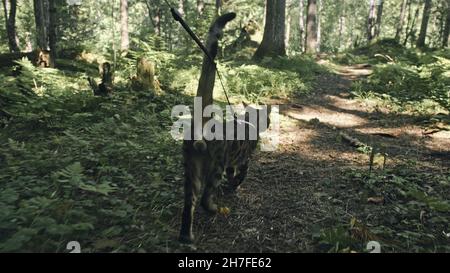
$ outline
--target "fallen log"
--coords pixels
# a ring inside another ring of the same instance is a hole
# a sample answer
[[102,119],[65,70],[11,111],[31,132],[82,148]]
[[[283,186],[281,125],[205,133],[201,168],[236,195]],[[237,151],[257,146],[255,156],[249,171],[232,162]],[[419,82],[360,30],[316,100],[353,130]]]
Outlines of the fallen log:
[[26,58],[36,66],[39,67],[49,67],[51,66],[50,55],[50,51],[47,50],[37,49],[31,52],[22,52],[8,53],[0,54],[0,67],[11,67],[15,65],[16,65],[16,61],[23,59],[21,58]]
[[365,147],[368,146],[356,138],[354,138],[347,134],[343,132],[340,132],[339,135],[341,138],[352,146],[357,148],[361,147]]

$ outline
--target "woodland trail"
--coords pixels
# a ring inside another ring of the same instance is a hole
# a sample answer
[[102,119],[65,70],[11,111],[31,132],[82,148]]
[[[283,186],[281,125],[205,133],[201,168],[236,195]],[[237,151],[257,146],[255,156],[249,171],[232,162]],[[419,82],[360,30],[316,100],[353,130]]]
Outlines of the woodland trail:
[[[258,152],[251,165],[248,177],[236,195],[220,197],[219,204],[230,208],[231,212],[228,216],[218,215],[211,218],[206,216],[202,209],[198,210],[195,230],[197,237],[196,252],[307,252],[328,251],[319,248],[316,239],[321,229],[350,223],[351,218],[361,220],[369,225],[376,225],[378,219],[389,214],[390,206],[368,204],[366,193],[347,178],[347,174],[353,170],[369,170],[369,155],[358,150],[339,138],[339,134],[344,133],[372,146],[381,147],[383,151],[389,154],[385,163],[388,167],[406,160],[415,160],[423,163],[422,168],[428,172],[442,172],[449,169],[450,165],[443,157],[450,152],[450,138],[447,131],[428,135],[412,116],[395,114],[351,98],[348,90],[353,80],[369,75],[371,70],[363,66],[340,67],[335,74],[319,74],[312,95],[286,103],[280,110],[282,115],[281,124],[280,145],[276,152]],[[374,168],[380,167],[380,162],[375,157]]]

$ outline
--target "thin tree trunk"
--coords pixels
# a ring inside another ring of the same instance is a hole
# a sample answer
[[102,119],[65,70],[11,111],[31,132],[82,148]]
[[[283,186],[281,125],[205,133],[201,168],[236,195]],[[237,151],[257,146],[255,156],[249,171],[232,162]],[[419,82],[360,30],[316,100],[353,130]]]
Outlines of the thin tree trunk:
[[290,39],[291,23],[291,16],[289,10],[290,12],[291,3],[292,5],[292,0],[287,0],[286,7],[286,14],[287,18],[286,27],[285,44],[286,49],[288,50],[289,46]]
[[45,60],[45,66],[55,67],[56,59],[56,51],[57,38],[56,27],[57,15],[56,2],[53,0],[34,0],[34,10],[37,38],[37,44],[40,50],[41,50],[39,54],[47,55],[48,60]]
[[346,4],[344,2],[340,4],[339,9],[339,26],[338,45],[338,51],[340,51],[340,49],[342,46],[342,42],[343,38],[342,38],[345,32],[345,7],[341,7]]
[[120,0],[120,9],[121,29],[121,45],[120,50],[123,52],[127,52],[129,48],[129,40],[128,19],[128,0]]
[[304,0],[299,0],[299,28],[300,46],[300,51],[303,52],[304,50],[304,38],[305,30],[304,11]]
[[414,15],[412,13],[412,1],[410,0],[408,4],[408,22],[406,30],[406,36],[403,44],[406,46],[408,41],[410,37],[415,36],[415,32],[416,18],[418,17],[419,13],[419,8],[416,9]]
[[31,52],[33,49],[33,47],[31,39],[31,34],[30,32],[26,32],[25,35],[25,46],[24,51],[27,52]]
[[145,1],[145,3],[146,3],[149,15],[151,18],[151,22],[154,28],[155,34],[160,37],[161,35],[161,11],[159,5],[157,5],[155,6],[155,10],[153,10],[150,0]]
[[266,25],[266,21],[267,17],[266,19],[267,11],[267,1],[268,1],[270,0],[265,0],[264,10],[263,23],[262,25],[264,26]]
[[375,16],[375,0],[370,0],[369,7],[369,13],[367,23],[367,38],[369,42],[374,38],[374,34]]
[[167,47],[169,52],[172,52],[173,46],[173,38],[172,31],[173,31],[172,27],[169,26],[166,32],[167,32]]
[[398,22],[396,31],[395,40],[399,41],[400,39],[401,34],[403,30],[404,21],[405,17],[408,0],[403,0],[401,7],[400,14]]
[[34,0],[34,10],[36,29],[36,34],[37,44],[40,49],[45,50],[50,50],[49,46],[48,37],[48,26],[46,17],[48,16],[48,7],[46,4],[46,0]]
[[317,48],[317,1],[315,0],[308,0],[308,4],[307,9],[308,10],[306,24],[306,33],[305,37],[306,43],[305,49],[306,47],[306,53],[315,53]]
[[442,47],[448,47],[450,40],[450,3],[447,3],[447,10],[445,28],[444,26],[442,41]]
[[384,1],[382,0],[380,0],[378,5],[377,14],[376,23],[375,38],[378,38],[380,35],[381,31],[382,19],[383,11]]
[[443,37],[444,37],[445,26],[447,23],[447,4],[444,4],[443,8],[444,8],[439,14],[439,39],[437,39],[438,46],[442,46]]
[[317,0],[318,2],[318,11],[316,19],[317,21],[317,43],[316,48],[317,46],[317,52],[320,52],[321,50],[321,40],[322,32],[321,21],[322,5],[322,0]]
[[261,59],[266,56],[282,56],[286,55],[285,40],[285,24],[286,2],[285,0],[268,0],[266,3],[266,23],[264,28],[264,32],[263,39],[255,54],[255,59]]
[[155,29],[155,33],[156,31],[157,36],[161,36],[162,32],[161,31],[161,9],[158,7],[155,14],[154,20],[156,28]]
[[56,4],[54,0],[50,0],[49,3],[49,29],[48,33],[49,37],[50,59],[50,67],[56,67],[57,49],[57,35],[56,31],[57,13]]
[[430,16],[432,1],[430,0],[425,0],[421,26],[420,31],[420,32],[416,45],[418,48],[422,48],[425,47],[425,43],[427,32],[428,24]]
[[[8,40],[8,44],[10,52],[19,52],[20,50],[18,44],[18,40],[16,32],[16,25],[15,27],[17,4],[17,0],[3,0],[4,11],[5,15],[5,22]],[[8,13],[9,10],[9,15]]]
[[218,15],[218,17],[221,13],[222,5],[222,0],[216,0],[215,3],[216,11],[216,15]]

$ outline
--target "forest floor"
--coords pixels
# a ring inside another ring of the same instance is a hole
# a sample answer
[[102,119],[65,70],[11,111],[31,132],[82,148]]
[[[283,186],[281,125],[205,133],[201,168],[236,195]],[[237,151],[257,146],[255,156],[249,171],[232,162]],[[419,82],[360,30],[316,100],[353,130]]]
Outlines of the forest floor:
[[[312,94],[289,101],[280,101],[281,123],[280,144],[276,152],[259,152],[251,165],[248,177],[236,195],[219,197],[219,205],[231,208],[230,214],[208,217],[200,208],[197,212],[195,231],[197,238],[196,248],[182,247],[181,251],[219,252],[317,252],[338,251],[342,252],[365,251],[367,242],[371,240],[379,241],[382,252],[397,251],[413,252],[423,249],[430,251],[448,251],[449,236],[448,216],[442,216],[431,201],[439,202],[440,198],[424,200],[430,196],[414,196],[416,189],[424,187],[431,197],[436,191],[446,200],[449,188],[445,179],[449,172],[450,131],[432,131],[413,115],[393,113],[369,102],[353,98],[349,90],[353,81],[365,77],[371,73],[371,68],[363,65],[338,66],[334,73],[318,75]],[[349,142],[348,136],[365,144],[364,147],[356,147]],[[403,189],[398,192],[392,190],[392,186]],[[419,204],[413,200],[421,199],[424,203]],[[177,216],[172,224],[178,226]]]

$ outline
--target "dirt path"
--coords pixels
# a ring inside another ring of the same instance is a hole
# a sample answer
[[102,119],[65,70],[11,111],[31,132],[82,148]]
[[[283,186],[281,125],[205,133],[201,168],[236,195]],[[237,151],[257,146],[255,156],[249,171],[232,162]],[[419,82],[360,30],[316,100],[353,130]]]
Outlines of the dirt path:
[[430,163],[430,168],[450,167],[436,155],[448,153],[450,149],[449,136],[442,133],[427,135],[423,134],[424,130],[416,124],[414,117],[392,114],[350,98],[349,88],[353,80],[370,73],[370,69],[361,65],[354,67],[342,67],[337,74],[320,75],[313,95],[290,103],[281,109],[282,115],[280,147],[276,152],[268,153],[259,152],[252,165],[248,177],[236,196],[225,196],[220,199],[221,205],[229,207],[232,211],[227,217],[220,215],[213,218],[206,217],[203,212],[197,212],[196,233],[198,238],[197,251],[208,252],[303,252],[319,251],[313,237],[323,228],[349,222],[352,217],[367,219],[374,209],[360,198],[361,193],[356,185],[349,184],[345,175],[351,169],[367,169],[369,164],[368,155],[357,151],[355,148],[339,140],[339,133],[344,132],[368,144],[383,146],[389,153],[387,164],[395,164],[397,160],[410,159],[420,160]]

